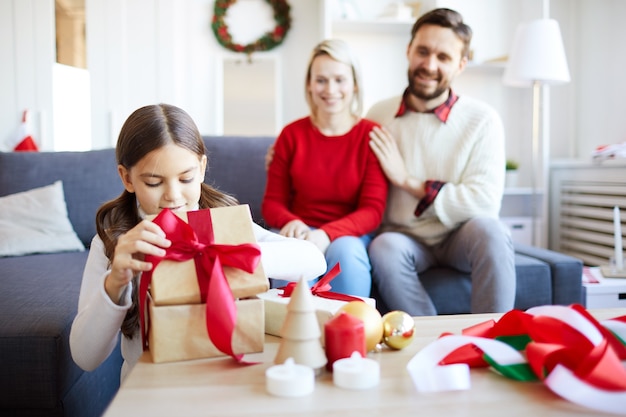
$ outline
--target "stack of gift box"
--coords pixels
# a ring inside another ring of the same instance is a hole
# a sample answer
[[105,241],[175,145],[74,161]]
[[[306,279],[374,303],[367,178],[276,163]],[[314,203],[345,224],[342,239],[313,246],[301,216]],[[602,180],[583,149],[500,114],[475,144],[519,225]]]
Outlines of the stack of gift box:
[[[145,293],[145,305],[142,335],[155,363],[214,357],[229,354],[233,356],[263,351],[264,333],[278,336],[286,315],[289,297],[285,297],[282,289],[269,289],[269,282],[260,260],[260,251],[256,244],[249,207],[242,205],[209,209],[174,214],[166,209],[153,219],[162,227],[173,244],[165,258],[145,257],[156,265],[151,274],[143,273],[140,292]],[[320,291],[313,297],[320,329],[348,300],[329,299],[325,295],[332,294],[328,291]],[[229,307],[233,310],[232,329],[224,329],[229,320]],[[215,287],[221,279],[229,290],[224,292]],[[375,308],[375,300],[363,297],[366,302]],[[249,271],[240,265],[240,261],[248,264]],[[249,259],[256,256],[256,262]]]
[[[184,229],[179,238],[174,237],[160,224],[173,244],[168,252],[182,240],[185,245],[194,247],[190,252],[196,252],[195,256],[185,260],[159,259],[152,273],[147,294],[148,322],[146,326],[148,346],[154,362],[167,362],[219,356],[230,353],[220,348],[207,328],[216,324],[218,332],[224,333],[221,323],[228,314],[228,303],[236,311],[232,333],[218,334],[221,338],[225,337],[235,355],[263,351],[264,335],[264,303],[254,295],[268,290],[269,284],[260,261],[260,255],[253,231],[249,207],[245,205],[231,207],[224,207],[181,213],[172,221],[172,213],[167,214],[170,222],[177,223],[175,227]],[[237,258],[247,264],[255,247],[257,256],[251,273],[237,267]],[[224,277],[231,294],[214,287]],[[163,212],[152,221],[160,222]]]

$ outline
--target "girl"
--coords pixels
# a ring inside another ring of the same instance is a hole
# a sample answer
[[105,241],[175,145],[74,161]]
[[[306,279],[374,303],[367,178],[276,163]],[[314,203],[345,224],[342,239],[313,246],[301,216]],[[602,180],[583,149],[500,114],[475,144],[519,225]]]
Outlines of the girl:
[[369,146],[369,133],[376,124],[360,117],[362,110],[362,98],[359,67],[347,44],[339,40],[325,40],[314,48],[308,67],[305,84],[305,92],[311,115],[286,125],[266,159],[271,157],[265,194],[261,211],[267,224],[280,230],[281,235],[311,241],[323,251],[330,269],[339,261],[342,271],[331,283],[333,292],[369,297],[371,286],[370,265],[367,249],[372,233],[382,220],[387,194],[387,181],[378,161]]
[[[119,197],[101,206],[96,215],[97,234],[93,239],[84,272],[79,299],[78,312],[71,329],[70,344],[73,359],[84,370],[93,370],[107,358],[115,347],[120,329],[123,335],[121,348],[124,361],[121,376],[122,380],[143,353],[139,328],[137,290],[141,272],[151,270],[152,264],[143,261],[144,255],[165,256],[165,251],[171,244],[159,226],[143,217],[157,214],[166,207],[174,211],[185,211],[238,204],[235,199],[214,189],[203,183],[207,162],[203,140],[194,122],[188,114],[175,106],[161,104],[142,107],[131,114],[122,127],[116,148],[119,175],[125,189]],[[313,244],[283,237],[254,225],[254,231],[262,253],[261,258],[265,272],[270,276],[285,279],[303,277],[310,279],[322,274],[326,268],[324,258]]]

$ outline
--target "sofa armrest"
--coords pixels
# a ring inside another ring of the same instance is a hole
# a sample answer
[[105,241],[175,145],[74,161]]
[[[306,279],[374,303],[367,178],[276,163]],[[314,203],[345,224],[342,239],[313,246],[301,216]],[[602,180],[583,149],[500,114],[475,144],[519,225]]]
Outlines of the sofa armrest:
[[550,266],[552,280],[553,304],[564,305],[569,305],[575,303],[583,303],[582,272],[583,264],[580,259],[551,250],[523,244],[515,243],[515,252],[538,259],[546,263]]

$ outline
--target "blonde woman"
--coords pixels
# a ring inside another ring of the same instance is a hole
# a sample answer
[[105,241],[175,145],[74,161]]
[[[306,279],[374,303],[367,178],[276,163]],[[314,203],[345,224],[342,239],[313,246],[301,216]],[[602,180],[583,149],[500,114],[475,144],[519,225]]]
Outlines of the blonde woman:
[[369,133],[377,124],[361,117],[362,109],[361,79],[359,66],[348,45],[343,41],[334,39],[321,42],[313,50],[306,73],[305,92],[310,114],[285,126],[273,147],[262,211],[266,223],[282,235],[310,241],[317,245],[324,254],[329,269],[339,262],[343,272],[332,281],[333,292],[369,297],[371,288],[370,264],[367,251],[371,236],[381,222],[386,200],[388,184],[380,165],[369,145]]

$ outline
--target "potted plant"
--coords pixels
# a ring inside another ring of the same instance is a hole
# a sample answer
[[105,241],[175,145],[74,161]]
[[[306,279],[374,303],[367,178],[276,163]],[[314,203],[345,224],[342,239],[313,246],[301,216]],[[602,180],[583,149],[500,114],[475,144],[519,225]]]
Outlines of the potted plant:
[[505,174],[505,186],[510,188],[517,186],[518,174],[518,169],[519,165],[518,162],[507,158],[505,169],[506,169]]

